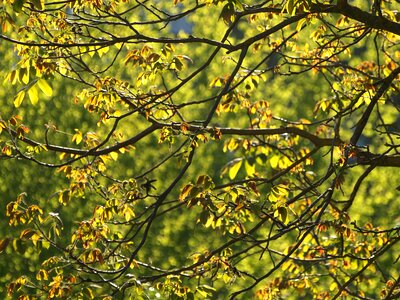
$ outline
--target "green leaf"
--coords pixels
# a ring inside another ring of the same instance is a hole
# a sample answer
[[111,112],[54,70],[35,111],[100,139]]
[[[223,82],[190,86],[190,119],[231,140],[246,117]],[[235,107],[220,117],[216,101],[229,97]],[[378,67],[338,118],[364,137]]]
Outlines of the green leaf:
[[26,246],[25,243],[23,243],[21,239],[14,239],[13,242],[13,247],[14,251],[15,251],[20,254],[24,254],[26,250]]
[[27,0],[14,0],[13,5],[13,10],[16,12],[21,12],[22,10],[22,8],[24,4]]
[[283,206],[279,207],[278,210],[279,220],[280,220],[286,225],[288,222],[288,215],[287,208]]
[[50,97],[53,93],[52,89],[48,83],[43,79],[42,78],[38,80],[37,83],[42,92],[46,95]]
[[223,8],[219,17],[220,20],[222,18],[225,23],[227,24],[231,24],[234,20],[235,8],[233,3],[229,2]]
[[0,253],[2,253],[7,247],[10,241],[10,238],[6,238],[2,240],[0,240]]
[[294,15],[295,13],[295,0],[287,0],[286,3],[285,8],[290,15]]
[[69,202],[70,198],[70,195],[69,190],[64,190],[59,193],[59,199],[58,199],[61,204],[65,205]]
[[43,5],[41,0],[31,0],[31,2],[36,9],[41,10],[43,9]]

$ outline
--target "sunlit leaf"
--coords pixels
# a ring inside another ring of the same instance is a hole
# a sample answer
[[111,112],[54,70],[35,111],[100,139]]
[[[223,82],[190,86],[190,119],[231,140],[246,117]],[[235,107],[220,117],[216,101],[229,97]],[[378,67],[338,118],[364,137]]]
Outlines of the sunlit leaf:
[[53,95],[53,91],[49,84],[48,85],[47,81],[42,78],[38,80],[37,83],[42,92],[47,96],[49,96],[49,97]]
[[28,95],[32,104],[34,105],[38,102],[39,98],[38,96],[38,92],[35,86],[32,86],[28,91]]
[[24,99],[25,95],[25,90],[21,90],[14,99],[14,106],[18,108],[21,104]]
[[110,155],[111,157],[115,162],[118,158],[118,153],[116,152],[111,152]]
[[236,160],[230,167],[228,172],[230,179],[234,179],[236,176],[243,162],[243,160]]

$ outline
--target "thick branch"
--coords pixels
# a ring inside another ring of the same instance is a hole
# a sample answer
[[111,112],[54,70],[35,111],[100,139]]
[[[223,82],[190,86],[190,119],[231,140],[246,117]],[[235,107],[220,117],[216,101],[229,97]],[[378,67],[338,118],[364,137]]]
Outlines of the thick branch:
[[338,146],[343,143],[340,139],[321,138],[306,131],[295,127],[285,127],[268,129],[250,129],[218,127],[206,127],[177,123],[160,123],[154,122],[153,124],[143,131],[131,138],[102,149],[95,149],[95,148],[87,150],[60,146],[56,145],[41,143],[26,137],[20,138],[16,131],[9,129],[10,134],[14,137],[27,144],[34,147],[42,146],[44,145],[48,150],[58,152],[84,156],[96,156],[108,154],[119,150],[120,149],[134,144],[146,136],[158,129],[165,127],[169,127],[177,130],[181,130],[183,126],[189,131],[194,133],[199,132],[205,132],[212,133],[218,131],[225,135],[254,136],[268,136],[284,134],[292,134],[300,136],[308,140],[318,147],[329,146]]
[[378,101],[389,88],[392,82],[397,76],[400,72],[400,67],[398,67],[387,77],[384,79],[380,87],[372,99],[370,103],[360,119],[357,124],[353,134],[350,140],[350,144],[355,145],[356,145],[366,125],[374,107]]
[[263,39],[280,30],[286,27],[287,26],[299,21],[300,20],[306,17],[309,13],[301,13],[303,14],[296,15],[290,18],[283,21],[269,29],[268,29],[261,33],[251,37],[244,41],[234,46],[229,52],[235,51],[239,49],[243,49],[247,48],[251,45],[258,41]]
[[153,123],[151,126],[139,133],[133,137],[122,142],[117,143],[111,146],[98,150],[93,150],[95,149],[88,150],[66,147],[56,145],[41,143],[23,136],[21,139],[16,131],[9,129],[10,134],[14,137],[31,146],[36,147],[41,146],[45,146],[48,150],[58,152],[84,156],[98,156],[108,154],[112,152],[118,151],[120,149],[134,144],[160,127]]
[[[215,127],[208,127],[204,128],[200,126],[189,125],[187,130],[193,132],[207,132],[211,133],[216,131],[220,131],[224,135],[255,136],[268,136],[286,134],[292,134],[303,137],[313,143],[316,147],[331,146],[340,146],[343,142],[338,139],[325,138],[321,138],[306,131],[295,127],[268,128],[262,129],[247,129],[237,128]],[[175,129],[180,129],[183,124],[162,124],[165,126],[171,127]]]
[[[343,144],[342,140],[335,138],[321,138],[304,130],[294,127],[269,128],[261,129],[250,129],[219,127],[206,127],[177,123],[170,124],[166,123],[155,123],[131,138],[102,149],[95,150],[93,149],[87,150],[40,143],[28,138],[18,138],[18,134],[12,130],[9,131],[14,137],[31,146],[35,147],[44,145],[50,151],[65,153],[84,156],[94,156],[105,155],[117,151],[122,148],[132,145],[153,132],[164,127],[169,127],[180,131],[184,126],[187,131],[194,133],[200,133],[202,132],[213,133],[217,131],[224,135],[234,135],[251,137],[254,136],[269,136],[287,134],[291,134],[299,136],[308,140],[317,147],[334,146],[339,146]],[[369,152],[357,152],[357,163],[363,165],[387,166],[392,167],[400,167],[400,156],[384,156],[377,154],[373,154]]]
[[354,6],[347,4],[345,0],[344,3],[335,7],[329,11],[339,13],[364,24],[371,28],[388,31],[397,35],[400,35],[400,24],[378,15],[378,16],[364,11]]
[[337,5],[321,5],[323,4],[314,5],[311,10],[312,13],[337,13],[345,16],[351,19],[358,21],[371,28],[376,29],[387,31],[395,34],[400,36],[400,24],[392,21],[379,15],[375,15],[362,10],[357,7],[348,4],[347,1],[339,0]]
[[394,156],[374,154],[369,152],[358,152],[356,156],[357,160],[357,163],[361,165],[370,165],[388,167],[400,167],[400,156]]

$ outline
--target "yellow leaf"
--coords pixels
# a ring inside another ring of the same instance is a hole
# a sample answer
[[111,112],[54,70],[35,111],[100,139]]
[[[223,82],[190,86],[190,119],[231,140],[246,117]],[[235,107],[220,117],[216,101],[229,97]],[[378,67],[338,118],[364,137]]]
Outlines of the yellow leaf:
[[38,92],[35,86],[32,86],[28,91],[28,95],[30,100],[33,105],[35,105],[38,101],[39,100],[38,96]]
[[255,164],[250,162],[247,159],[245,162],[245,169],[248,176],[253,176],[255,172]]
[[297,23],[296,30],[298,32],[300,32],[304,24],[306,23],[307,19],[304,18],[302,19]]
[[18,108],[21,104],[25,96],[25,91],[23,90],[21,90],[17,95],[14,100],[14,106]]
[[115,162],[118,158],[118,153],[116,152],[111,152],[110,155],[111,157]]
[[40,269],[36,275],[36,279],[40,281],[43,280],[48,280],[48,272],[46,270],[42,269]]
[[233,180],[236,176],[239,170],[242,165],[243,160],[241,159],[236,159],[232,161],[228,164],[230,165],[229,168],[228,174],[230,179]]
[[279,162],[280,158],[278,155],[273,155],[275,156],[272,156],[270,160],[270,164],[273,169],[277,169],[278,167]]
[[76,133],[73,135],[72,140],[73,141],[75,141],[77,145],[83,140],[83,136],[81,132],[79,130],[75,129]]
[[42,92],[46,95],[50,97],[53,93],[52,89],[48,83],[43,79],[42,78],[38,80],[37,83]]
[[101,57],[109,51],[109,47],[108,46],[106,47],[102,47],[97,50],[98,55]]
[[42,247],[46,249],[49,249],[50,247],[50,242],[49,242],[45,240],[43,241],[42,242]]
[[184,188],[183,188],[179,197],[179,200],[182,201],[183,201],[189,197],[190,193],[190,192],[193,188],[193,185],[191,184],[186,185]]
[[21,79],[23,83],[28,84],[29,82],[29,66],[25,69],[21,69],[22,72],[23,70],[22,74],[23,74]]

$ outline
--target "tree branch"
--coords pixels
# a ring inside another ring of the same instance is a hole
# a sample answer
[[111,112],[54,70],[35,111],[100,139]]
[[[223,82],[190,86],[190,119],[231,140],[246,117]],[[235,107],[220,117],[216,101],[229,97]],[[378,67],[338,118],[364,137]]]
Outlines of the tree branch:
[[321,5],[323,4],[314,5],[311,10],[312,13],[336,13],[341,14],[351,19],[358,21],[362,23],[366,26],[370,28],[387,31],[395,34],[400,36],[400,24],[392,21],[379,15],[375,15],[362,10],[357,7],[348,4],[346,0],[339,0],[337,5]]
[[367,123],[370,116],[375,105],[378,101],[380,99],[390,86],[392,82],[397,76],[400,72],[400,67],[398,67],[387,77],[383,80],[381,85],[377,92],[371,100],[371,101],[361,118],[358,122],[355,129],[353,134],[350,140],[350,144],[355,145],[356,145]]

